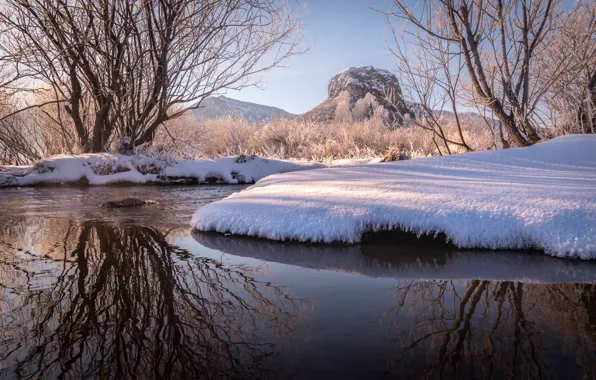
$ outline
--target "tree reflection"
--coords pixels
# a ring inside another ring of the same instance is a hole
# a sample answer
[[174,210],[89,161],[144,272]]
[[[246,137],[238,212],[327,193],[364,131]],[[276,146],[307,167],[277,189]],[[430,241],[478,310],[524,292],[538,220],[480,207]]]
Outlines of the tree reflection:
[[[559,358],[566,351],[575,354],[575,360],[582,368],[584,376],[592,376],[595,372],[592,364],[596,358],[596,286],[583,284],[525,284],[521,282],[474,280],[465,283],[450,281],[411,281],[398,283],[396,306],[381,318],[382,326],[397,336],[401,349],[392,364],[392,373],[405,378],[538,378],[549,377],[549,367],[562,364],[550,359]],[[564,336],[564,341],[554,341],[552,335]],[[404,331],[403,325],[411,326],[410,331]]]
[[[0,345],[0,375],[42,378],[61,376],[84,378],[248,378],[262,378],[273,374],[271,363],[277,354],[274,346],[258,338],[266,331],[280,335],[288,334],[303,321],[299,308],[307,301],[290,298],[286,289],[259,281],[258,268],[228,265],[208,258],[193,256],[186,251],[167,242],[164,234],[156,229],[133,225],[121,226],[102,222],[92,221],[83,223],[65,222],[60,235],[44,236],[52,242],[41,256],[22,250],[13,255],[0,255],[0,283],[5,296],[0,306],[0,328],[4,331]],[[4,242],[3,249],[15,246],[15,242]]]

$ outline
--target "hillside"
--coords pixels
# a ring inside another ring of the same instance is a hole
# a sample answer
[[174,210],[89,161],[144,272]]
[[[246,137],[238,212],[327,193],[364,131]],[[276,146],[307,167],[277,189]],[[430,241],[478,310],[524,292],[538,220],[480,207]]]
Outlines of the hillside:
[[292,119],[297,116],[279,108],[252,103],[229,98],[224,96],[210,97],[202,102],[201,107],[193,111],[193,114],[197,120],[209,120],[224,117],[230,117],[238,119],[244,119],[250,122],[263,125],[274,119],[279,118]]

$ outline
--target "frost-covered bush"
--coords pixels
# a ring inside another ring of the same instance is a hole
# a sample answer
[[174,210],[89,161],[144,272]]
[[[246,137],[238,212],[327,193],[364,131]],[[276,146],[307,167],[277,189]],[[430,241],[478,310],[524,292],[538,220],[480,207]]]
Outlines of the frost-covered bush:
[[[374,117],[367,120],[338,122],[319,124],[311,122],[289,121],[278,121],[269,124],[255,134],[251,141],[251,153],[255,153],[265,156],[273,156],[283,158],[313,158],[321,160],[344,158],[359,158],[380,157],[392,147],[407,157],[417,158],[440,154],[431,133],[414,126],[407,126],[395,129],[389,129],[387,125],[381,118]],[[485,126],[478,122],[465,122],[463,132],[467,142],[476,150],[483,150],[493,145],[493,137],[491,131]],[[457,127],[448,125],[445,129],[447,136],[454,140],[459,140]],[[453,153],[463,153],[463,149],[459,147],[451,147]]]
[[244,120],[237,120],[230,117],[201,121],[197,121],[191,115],[168,123],[165,128],[160,129],[153,140],[152,147],[154,151],[165,151],[182,158],[191,159],[227,156],[233,156],[252,152],[249,143],[252,136],[257,131],[258,127]]
[[251,141],[251,147],[254,153],[266,156],[284,158],[310,158],[314,155],[323,155],[325,151],[324,147],[326,140],[326,132],[322,126],[311,122],[305,122],[303,123],[291,120],[278,120],[268,124],[252,136]]
[[337,104],[334,119],[340,121],[344,122],[348,122],[353,120],[353,116],[351,110],[351,105],[350,94],[346,91],[342,91],[337,98]]
[[[255,154],[262,157],[281,158],[302,158],[323,161],[346,158],[362,158],[383,157],[391,149],[398,151],[401,158],[417,158],[441,154],[436,145],[443,146],[440,141],[434,142],[432,134],[416,126],[410,125],[391,130],[379,115],[365,120],[353,118],[329,123],[318,123],[310,121],[280,119],[273,121],[261,128],[242,120],[224,118],[197,123],[193,120],[187,120],[186,124],[168,125],[168,131],[161,131],[151,149],[184,158],[204,158]],[[463,133],[466,140],[474,150],[483,150],[493,146],[493,136],[482,120],[463,120]],[[443,130],[449,139],[456,141],[460,138],[456,126],[447,124]],[[462,153],[465,149],[455,146],[451,146],[452,153]],[[363,112],[371,105],[363,102],[359,110]]]
[[389,148],[381,158],[381,162],[390,162],[411,159],[411,155],[404,151],[400,151],[400,150],[394,147],[389,147]]

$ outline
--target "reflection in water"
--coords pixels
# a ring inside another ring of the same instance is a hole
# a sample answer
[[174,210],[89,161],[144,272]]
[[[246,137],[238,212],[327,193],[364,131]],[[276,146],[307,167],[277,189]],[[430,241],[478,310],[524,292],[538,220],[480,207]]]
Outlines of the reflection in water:
[[389,335],[397,337],[399,350],[391,365],[391,374],[405,378],[436,377],[461,378],[552,378],[563,374],[569,378],[592,378],[596,373],[596,286],[586,284],[526,284],[519,282],[474,280],[465,283],[449,281],[398,281],[396,305],[381,318],[382,325]]
[[594,283],[596,279],[596,261],[563,260],[537,253],[517,252],[474,251],[428,245],[414,245],[389,243],[371,239],[366,243],[355,245],[309,244],[294,242],[284,242],[198,231],[192,231],[193,238],[203,246],[234,255],[314,269],[321,269],[359,274],[372,277],[386,277],[418,280],[423,279],[434,280],[438,279],[461,280],[483,279],[552,283]]
[[110,223],[93,221],[85,222],[13,220],[0,221],[0,378],[50,378],[62,376],[80,378],[243,378],[260,378],[272,375],[272,361],[278,354],[267,334],[281,336],[288,334],[304,321],[299,309],[308,302],[290,297],[287,290],[258,280],[258,268],[224,264],[216,260],[196,256],[167,242],[165,234],[156,229],[132,225],[118,226]]
[[[345,246],[286,243],[194,232],[192,237],[214,252],[187,241],[181,243],[198,256],[174,244],[188,234],[186,227],[164,230],[122,223],[17,217],[0,218],[0,379],[25,378],[299,378],[596,378],[596,272],[594,263],[567,261],[527,254],[408,249],[380,244]],[[290,292],[309,299],[292,298]]]
[[[380,377],[397,378],[446,378],[463,379],[497,378],[596,378],[596,273],[594,263],[564,260],[524,253],[507,253],[447,250],[411,250],[407,252],[401,247],[379,243],[345,246],[287,243],[193,231],[193,237],[203,245],[237,256],[245,256],[308,268],[376,277],[398,278],[393,297],[393,305],[372,316],[380,323],[364,333],[371,340],[354,342],[354,346],[371,347],[379,329],[385,341],[376,354],[388,357]],[[349,315],[333,316],[333,328],[340,329]],[[359,362],[357,358],[350,359],[352,369],[367,366],[369,357]],[[350,299],[356,311],[364,298],[354,297]],[[339,301],[317,299],[317,305]],[[340,344],[330,342],[328,347],[346,349]],[[375,294],[365,293],[366,302],[374,298]],[[357,294],[358,289],[351,290],[344,285],[345,291]],[[360,356],[366,355],[365,350],[354,350]],[[378,303],[382,309],[385,301],[381,296]],[[345,334],[353,333],[346,328]]]

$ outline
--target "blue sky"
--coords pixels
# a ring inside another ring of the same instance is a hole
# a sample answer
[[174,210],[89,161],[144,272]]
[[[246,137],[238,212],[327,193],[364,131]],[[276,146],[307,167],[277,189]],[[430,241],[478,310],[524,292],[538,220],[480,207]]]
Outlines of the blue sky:
[[289,67],[277,68],[264,74],[263,79],[264,89],[248,88],[241,91],[229,92],[225,95],[236,99],[279,107],[293,113],[303,113],[326,99],[328,80],[339,71],[352,66],[365,66],[370,65],[380,68],[393,70],[394,61],[387,51],[383,38],[387,31],[383,16],[368,8],[387,9],[389,3],[385,0],[300,0],[300,6],[306,5],[308,12],[303,30],[305,37],[303,42],[311,48],[310,53],[292,58],[289,62]]

